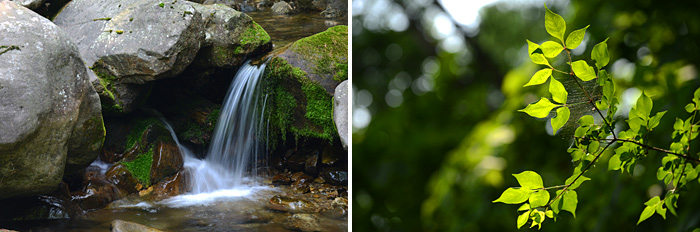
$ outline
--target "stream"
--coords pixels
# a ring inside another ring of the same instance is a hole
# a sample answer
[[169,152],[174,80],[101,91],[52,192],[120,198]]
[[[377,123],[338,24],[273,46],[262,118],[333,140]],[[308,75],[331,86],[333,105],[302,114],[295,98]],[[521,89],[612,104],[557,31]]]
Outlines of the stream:
[[[320,191],[304,194],[295,193],[290,186],[272,186],[270,180],[261,180],[245,177],[233,186],[177,196],[158,202],[145,202],[132,196],[115,201],[103,209],[86,212],[76,217],[69,219],[18,222],[13,225],[3,225],[10,229],[25,231],[109,231],[113,220],[118,219],[148,226],[159,230],[174,231],[289,231],[289,224],[314,222],[310,230],[335,231],[347,231],[347,201],[338,204],[338,195],[347,197],[347,188],[326,191]],[[323,31],[335,25],[347,25],[347,18],[330,20],[322,17],[317,13],[306,13],[291,15],[274,15],[268,10],[247,13],[270,34],[274,47],[278,49],[297,40]],[[203,160],[194,160],[185,153],[186,165],[196,165]],[[298,215],[306,219],[296,221],[292,218]],[[98,161],[93,165],[98,166],[102,163]],[[302,227],[290,227],[297,230]],[[332,210],[319,210],[323,208]]]

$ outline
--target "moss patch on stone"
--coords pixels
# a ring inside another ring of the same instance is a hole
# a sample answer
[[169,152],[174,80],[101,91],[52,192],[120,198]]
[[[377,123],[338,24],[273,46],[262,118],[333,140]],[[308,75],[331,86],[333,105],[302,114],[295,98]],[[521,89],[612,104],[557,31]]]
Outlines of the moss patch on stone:
[[130,133],[128,134],[126,139],[125,150],[129,150],[133,148],[133,147],[137,142],[141,140],[143,134],[147,128],[151,125],[160,125],[161,122],[157,119],[153,118],[147,118],[145,119],[141,119],[136,121],[136,122],[130,131]]
[[315,66],[313,72],[317,74],[333,74],[333,79],[339,82],[347,79],[348,34],[348,27],[344,25],[329,28],[323,32],[298,40],[289,48],[296,53],[301,55],[304,60],[312,61]]
[[151,165],[153,161],[153,153],[154,145],[151,145],[149,149],[146,153],[140,154],[133,161],[127,162],[122,162],[130,173],[136,178],[145,186],[150,186],[150,179]]
[[238,55],[247,52],[252,48],[256,48],[264,44],[269,43],[271,39],[269,35],[260,25],[253,21],[251,26],[246,29],[240,36],[240,47],[238,47],[234,50],[234,54]]
[[[287,133],[292,133],[297,140],[303,137],[319,138],[327,140],[331,142],[337,133],[332,118],[332,96],[326,92],[324,88],[317,83],[310,80],[307,73],[300,69],[289,64],[282,58],[276,57],[269,62],[265,74],[265,92],[269,92],[273,94],[273,103],[266,108],[270,115],[270,121],[272,125],[272,137],[281,137],[284,141]],[[270,141],[274,147],[277,141]]]

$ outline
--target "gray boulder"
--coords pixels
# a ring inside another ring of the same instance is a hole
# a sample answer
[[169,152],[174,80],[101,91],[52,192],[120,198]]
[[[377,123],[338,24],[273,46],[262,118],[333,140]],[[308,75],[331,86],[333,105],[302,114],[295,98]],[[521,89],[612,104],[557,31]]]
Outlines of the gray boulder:
[[186,1],[165,2],[154,0],[141,1],[133,0],[74,0],[53,20],[56,24],[67,32],[77,44],[87,64],[97,76],[93,82],[103,100],[103,107],[110,113],[127,113],[137,108],[142,102],[143,96],[151,89],[143,86],[135,87],[128,84],[142,84],[156,80],[177,76],[193,61],[200,47],[200,41],[204,40],[203,19],[190,3]]
[[280,1],[272,5],[271,9],[273,13],[278,14],[287,14],[291,13],[293,9],[292,8],[288,3],[284,1]]
[[348,90],[347,79],[340,84],[336,87],[334,95],[334,111],[333,116],[336,128],[342,144],[344,149],[347,151],[348,133],[348,94],[349,88]]
[[229,68],[242,65],[248,57],[252,57],[268,51],[272,49],[272,44],[270,41],[270,37],[264,29],[260,26],[249,16],[244,13],[235,10],[225,5],[220,4],[208,5],[203,5],[192,3],[196,10],[200,12],[206,23],[205,28],[205,38],[195,62],[198,67],[208,68],[211,67],[224,67]]
[[67,35],[52,23],[43,17],[10,1],[0,1],[0,9],[4,9],[0,17],[0,89],[0,157],[0,199],[21,196],[44,194],[52,191],[59,186],[67,163],[77,167],[93,161],[101,147],[104,136],[104,129],[96,94],[89,80],[87,71],[76,46]]
[[40,7],[45,1],[46,0],[10,0],[13,1],[17,4],[28,8],[34,10]]

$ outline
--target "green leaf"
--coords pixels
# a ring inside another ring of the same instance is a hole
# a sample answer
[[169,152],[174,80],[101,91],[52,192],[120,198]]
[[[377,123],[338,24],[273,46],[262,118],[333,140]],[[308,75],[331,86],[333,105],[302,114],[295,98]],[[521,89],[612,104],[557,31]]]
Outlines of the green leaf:
[[565,210],[571,212],[575,219],[576,215],[575,213],[577,206],[578,202],[577,198],[577,194],[574,190],[568,191],[568,190],[563,194],[562,199],[563,197],[562,204],[562,210]]
[[691,112],[695,111],[696,107],[695,109],[695,105],[694,103],[690,103],[685,106],[685,110],[689,113],[693,113]]
[[636,111],[638,116],[644,120],[648,120],[653,106],[653,102],[650,97],[649,97],[643,92],[641,96],[638,99],[636,105]]
[[651,206],[647,206],[643,211],[640,216],[639,220],[637,224],[638,225],[643,221],[647,219],[652,216],[655,211],[655,207]]
[[549,91],[551,94],[554,101],[562,104],[566,104],[568,93],[562,83],[557,80],[553,77],[550,81]]
[[585,115],[580,118],[577,123],[581,126],[590,126],[594,124],[594,120],[593,116],[589,115]]
[[664,203],[669,211],[675,216],[677,216],[675,209],[677,206],[677,204],[678,194],[671,191],[669,191],[666,195],[664,201]]
[[574,72],[578,78],[584,81],[588,81],[592,80],[596,78],[596,75],[594,69],[590,66],[583,60],[579,60],[572,63],[572,67]]
[[532,223],[530,228],[531,228],[537,225],[539,226],[538,229],[541,229],[541,225],[545,219],[545,212],[540,211],[535,209],[535,210],[532,211],[531,220],[532,218],[533,223]]
[[614,154],[616,155],[611,156],[610,160],[609,158],[608,168],[609,172],[611,170],[619,170],[621,167],[622,163],[620,159],[620,155],[618,154]]
[[657,180],[659,180],[660,181],[665,179],[670,173],[669,171],[663,169],[665,168],[661,167],[657,170]]
[[650,130],[658,126],[662,117],[664,116],[667,111],[661,111],[663,112],[659,112],[649,120],[648,124],[650,125],[648,126]]
[[[572,183],[568,189],[572,190],[577,188],[585,181],[590,180],[590,178],[584,176],[580,176],[573,184]],[[572,175],[572,176],[568,178],[565,182],[566,185],[568,185],[579,175]]]
[[591,141],[589,145],[588,146],[588,153],[593,154],[595,154],[600,146],[600,142],[596,141]]
[[524,109],[518,110],[518,111],[526,113],[531,116],[533,117],[540,118],[544,118],[548,116],[550,111],[560,105],[554,104],[547,99],[546,98],[542,98],[536,103],[530,104]]
[[593,48],[592,55],[592,59],[595,60],[597,68],[600,70],[601,69],[609,63],[609,55],[607,45],[607,37],[603,42],[596,44]]
[[531,193],[533,191],[527,188],[507,188],[502,194],[499,198],[493,201],[493,203],[500,202],[508,204],[517,204],[525,202],[529,198]]
[[563,46],[559,43],[552,41],[547,41],[540,45],[540,49],[541,49],[545,57],[550,58],[556,57],[559,54],[564,50]]
[[551,124],[553,131],[553,132],[556,136],[556,132],[568,121],[570,115],[570,111],[568,107],[561,107],[556,110],[557,114],[557,116],[551,119]]
[[578,47],[584,38],[585,33],[586,29],[591,25],[587,25],[586,27],[576,30],[570,33],[568,37],[566,38],[566,42],[565,44],[568,49],[574,49]]
[[[560,198],[555,199],[550,206],[551,208],[555,214],[559,214],[562,208],[562,197],[558,197]],[[557,195],[561,194],[562,190],[558,190],[557,192],[556,190],[556,195]]]
[[666,209],[664,208],[663,207],[664,204],[656,204],[656,213],[660,215],[664,218],[665,221],[666,218]]
[[536,64],[546,65],[551,67],[544,55],[539,53],[532,53],[539,48],[539,45],[528,40],[527,39],[528,45],[528,53],[532,61]]
[[547,210],[545,213],[547,217],[552,218],[554,218],[554,215],[552,210]]
[[518,216],[517,221],[517,228],[519,229],[524,225],[526,224],[529,218],[530,211],[528,211]]
[[654,206],[660,202],[660,197],[658,196],[654,196],[656,197],[652,198],[646,202],[644,204],[648,206]]
[[524,87],[536,85],[539,85],[547,81],[548,79],[552,74],[552,69],[550,68],[546,68],[538,71],[534,74],[528,83],[523,86]]
[[[513,175],[517,180],[520,185],[524,188],[531,189],[529,190],[543,188],[543,182],[541,176],[535,172],[531,171],[524,171],[518,174],[513,174]],[[530,207],[535,208],[535,205]]]
[[564,19],[559,15],[553,12],[549,9],[547,8],[545,3],[546,12],[545,15],[545,26],[548,33],[554,37],[557,38],[563,42],[564,40],[564,35],[566,28],[566,24]]
[[517,211],[519,211],[530,210],[531,208],[529,204],[530,203],[526,203],[522,205],[521,204],[521,208],[520,206]]
[[538,190],[530,195],[529,199],[530,205],[533,208],[541,207],[546,205],[548,203],[550,196],[548,191],[544,190]]

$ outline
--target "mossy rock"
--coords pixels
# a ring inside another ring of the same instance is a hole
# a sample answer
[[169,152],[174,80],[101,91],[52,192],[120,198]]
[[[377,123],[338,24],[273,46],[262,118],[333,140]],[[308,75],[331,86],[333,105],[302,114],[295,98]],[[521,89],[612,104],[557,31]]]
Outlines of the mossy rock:
[[277,57],[284,59],[289,64],[306,73],[307,78],[322,86],[330,95],[334,95],[335,87],[348,78],[348,27],[344,25],[329,28],[323,32],[298,40],[282,51]]
[[270,115],[270,142],[272,146],[276,146],[279,138],[286,142],[288,134],[296,140],[303,138],[318,138],[331,142],[338,136],[333,120],[333,94],[337,85],[347,78],[347,26],[336,26],[325,31],[299,40],[290,45],[268,62],[264,75],[263,86],[265,93],[271,94],[271,101],[267,105],[266,114]]

